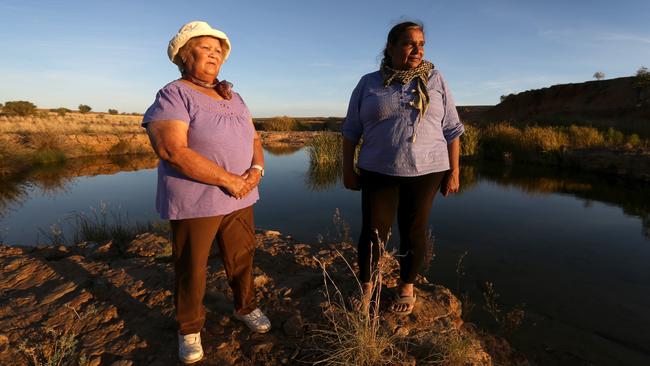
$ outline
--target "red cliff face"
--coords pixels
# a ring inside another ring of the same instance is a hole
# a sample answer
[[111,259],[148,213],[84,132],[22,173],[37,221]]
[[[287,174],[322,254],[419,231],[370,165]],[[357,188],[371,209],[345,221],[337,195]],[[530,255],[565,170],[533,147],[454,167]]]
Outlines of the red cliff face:
[[569,124],[586,124],[598,127],[613,127],[629,133],[634,132],[650,136],[650,83],[641,84],[635,76],[614,79],[571,84],[555,85],[547,88],[532,90],[510,95],[504,101],[481,114],[480,120],[484,122],[509,121],[515,123],[519,122],[560,125]]

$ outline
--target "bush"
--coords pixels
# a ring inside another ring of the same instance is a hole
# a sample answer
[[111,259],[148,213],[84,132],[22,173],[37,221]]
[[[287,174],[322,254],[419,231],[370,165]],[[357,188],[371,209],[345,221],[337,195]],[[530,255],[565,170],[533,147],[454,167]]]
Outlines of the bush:
[[68,108],[60,107],[55,109],[50,109],[51,113],[52,112],[58,113],[56,114],[60,116],[65,116],[66,114],[67,113],[72,111]]
[[517,128],[505,123],[501,123],[499,124],[492,124],[485,128],[481,141],[481,150],[489,156],[502,156],[504,152],[510,153],[521,150],[522,132]]
[[82,104],[81,103],[78,107],[79,112],[83,114],[90,112],[93,109],[90,106]]
[[605,74],[602,72],[598,71],[593,74],[593,78],[595,78],[597,80],[601,80],[605,78]]
[[480,131],[478,128],[468,124],[464,124],[465,129],[464,133],[460,136],[461,148],[460,152],[461,156],[473,156],[478,154],[479,143],[480,139]]
[[274,117],[267,121],[262,124],[262,130],[269,131],[297,131],[304,130],[304,126],[293,118],[286,116],[282,116],[280,117]]
[[118,114],[118,110],[114,109],[108,109],[108,113],[111,115],[116,115]]
[[618,146],[623,145],[624,141],[624,134],[621,132],[610,127],[605,134],[605,140],[608,145],[613,146]]
[[576,126],[572,125],[569,129],[569,138],[571,143],[571,147],[576,148],[589,148],[596,147],[604,145],[605,140],[602,134],[596,129],[592,127],[588,127]]
[[537,151],[547,152],[554,151],[560,151],[564,146],[568,145],[569,140],[566,134],[557,128],[547,127],[526,127],[523,132],[523,137],[522,146],[528,149],[533,149]]
[[7,101],[3,107],[3,112],[9,115],[25,116],[30,115],[34,113],[36,109],[36,105],[28,101]]
[[639,146],[641,142],[639,135],[635,134],[631,134],[627,139],[626,144],[633,148],[635,148]]

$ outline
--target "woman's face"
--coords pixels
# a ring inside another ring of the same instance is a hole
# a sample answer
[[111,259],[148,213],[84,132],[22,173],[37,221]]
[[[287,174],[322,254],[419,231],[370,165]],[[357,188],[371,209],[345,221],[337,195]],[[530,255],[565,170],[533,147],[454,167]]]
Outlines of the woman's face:
[[212,37],[204,36],[200,37],[192,38],[185,62],[185,68],[186,72],[195,77],[208,76],[214,79],[218,74],[223,61],[223,53],[220,40]]
[[424,55],[424,49],[425,41],[423,32],[417,28],[410,28],[403,32],[396,44],[390,44],[387,50],[391,60],[392,68],[404,70],[415,68],[420,65],[421,62]]

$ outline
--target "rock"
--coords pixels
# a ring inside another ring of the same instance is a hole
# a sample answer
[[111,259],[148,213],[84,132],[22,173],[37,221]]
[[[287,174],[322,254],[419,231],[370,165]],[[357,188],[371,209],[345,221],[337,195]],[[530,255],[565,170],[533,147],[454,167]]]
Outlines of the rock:
[[3,334],[1,335],[0,336],[0,354],[3,353],[5,353],[9,348],[9,340],[7,336]]
[[259,275],[254,277],[254,284],[256,288],[261,288],[271,281],[271,280],[267,275],[263,274]]
[[271,342],[265,342],[263,343],[257,344],[251,347],[251,353],[253,354],[262,353],[266,353],[270,351],[273,347],[273,343]]
[[394,329],[393,333],[395,336],[400,337],[404,337],[408,336],[409,332],[409,331],[408,327],[402,326],[398,326]]
[[139,235],[127,245],[125,252],[130,256],[151,257],[169,257],[172,253],[171,245],[168,239],[162,237],[151,233],[145,233]]
[[110,366],[131,366],[133,365],[133,361],[129,360],[121,360],[113,362]]
[[303,327],[303,320],[300,314],[292,315],[288,320],[284,322],[283,326],[283,330],[286,335],[294,337],[300,337],[304,334]]
[[62,297],[68,293],[73,291],[78,287],[74,282],[70,281],[65,283],[50,291],[50,293],[41,300],[41,305],[46,305],[55,301]]
[[221,325],[223,327],[227,326],[231,323],[231,319],[229,316],[223,315],[219,320],[219,325]]

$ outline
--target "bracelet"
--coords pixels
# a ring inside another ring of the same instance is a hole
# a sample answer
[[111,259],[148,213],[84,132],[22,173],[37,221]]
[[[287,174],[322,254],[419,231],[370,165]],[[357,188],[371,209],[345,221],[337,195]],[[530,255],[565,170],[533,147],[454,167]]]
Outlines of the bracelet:
[[264,176],[265,171],[263,166],[256,164],[254,164],[249,168],[259,170],[262,177]]

